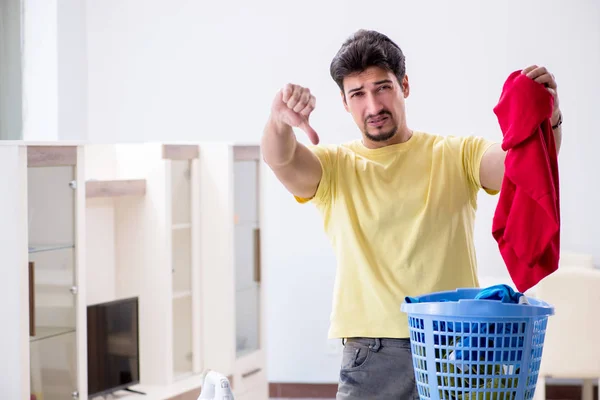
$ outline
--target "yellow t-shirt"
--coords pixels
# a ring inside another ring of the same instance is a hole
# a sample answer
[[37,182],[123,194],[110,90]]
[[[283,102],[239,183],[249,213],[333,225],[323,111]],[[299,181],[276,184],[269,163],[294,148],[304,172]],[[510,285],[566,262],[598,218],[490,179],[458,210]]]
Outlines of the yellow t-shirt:
[[479,171],[481,158],[492,142],[479,137],[447,137],[417,132],[407,142],[376,149],[368,149],[358,140],[338,146],[310,146],[322,164],[322,179],[312,200],[295,197],[299,203],[313,202],[322,214],[325,230],[334,248],[337,264],[329,338],[349,337],[409,338],[407,316],[399,310],[405,297],[458,288],[479,286],[473,236],[477,194],[480,188]]

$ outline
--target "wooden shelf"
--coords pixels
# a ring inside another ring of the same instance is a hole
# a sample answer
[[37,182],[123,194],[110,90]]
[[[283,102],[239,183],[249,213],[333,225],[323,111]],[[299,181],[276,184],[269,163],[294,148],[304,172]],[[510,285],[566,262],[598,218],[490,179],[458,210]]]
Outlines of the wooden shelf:
[[192,291],[190,290],[186,290],[188,291],[177,291],[173,293],[173,300],[182,299],[188,298],[192,296]]
[[253,145],[238,145],[233,147],[234,159],[237,161],[251,161],[260,160],[261,154],[259,146]]
[[28,248],[28,252],[29,254],[45,252],[54,251],[56,251],[68,249],[74,249],[74,244],[51,244],[49,245],[30,245]]
[[27,146],[27,161],[28,167],[41,167],[64,166],[72,166],[77,164],[77,147],[73,146]]
[[181,224],[176,224],[172,225],[172,230],[177,231],[175,230],[180,230],[191,229],[192,226],[191,223],[179,223]]
[[49,339],[57,337],[68,334],[73,334],[77,331],[72,327],[36,327],[36,336],[30,336],[30,342],[34,342],[42,340]]
[[86,198],[116,197],[131,196],[144,196],[146,193],[146,179],[134,179],[132,180],[90,180],[86,181]]
[[186,145],[165,144],[163,147],[163,159],[178,160],[189,160],[193,159],[198,158],[199,154],[199,149],[198,145]]

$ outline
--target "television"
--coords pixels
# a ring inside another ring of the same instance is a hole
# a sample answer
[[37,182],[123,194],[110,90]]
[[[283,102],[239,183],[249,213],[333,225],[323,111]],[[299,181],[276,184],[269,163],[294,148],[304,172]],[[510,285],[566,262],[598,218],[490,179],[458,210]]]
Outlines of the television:
[[139,368],[138,297],[132,297],[87,306],[87,340],[88,386],[88,397],[107,395],[123,389],[134,393],[129,387],[139,383],[140,377]]

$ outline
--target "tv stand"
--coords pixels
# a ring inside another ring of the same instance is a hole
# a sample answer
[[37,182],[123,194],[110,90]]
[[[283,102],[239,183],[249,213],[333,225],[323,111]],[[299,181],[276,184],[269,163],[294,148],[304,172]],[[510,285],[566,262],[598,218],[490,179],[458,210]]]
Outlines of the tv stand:
[[146,393],[139,391],[128,388],[127,388],[123,389],[123,390],[128,392],[142,395],[146,395]]

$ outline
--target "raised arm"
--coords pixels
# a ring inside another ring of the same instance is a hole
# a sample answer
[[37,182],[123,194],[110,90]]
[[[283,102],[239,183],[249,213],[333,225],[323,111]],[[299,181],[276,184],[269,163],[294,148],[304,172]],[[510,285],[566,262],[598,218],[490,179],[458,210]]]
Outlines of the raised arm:
[[265,127],[261,143],[261,147],[264,161],[272,169],[276,176],[292,195],[304,198],[310,198],[314,196],[321,180],[322,170],[320,162],[310,149],[298,142],[294,133],[292,127],[298,127],[306,132],[313,144],[317,144],[319,139],[316,133],[309,124],[309,117],[315,106],[315,98],[308,89],[296,85],[288,84],[276,95],[272,105],[270,117]]
[[[547,90],[553,95],[554,101],[554,106],[552,116],[550,122],[553,128],[553,132],[556,146],[557,154],[559,153],[562,140],[562,128],[560,124],[562,120],[557,89],[557,84],[553,75],[544,67],[540,67],[533,65],[522,70],[523,74],[537,82],[546,86]],[[500,144],[496,144],[488,149],[482,158],[480,169],[480,180],[483,187],[487,189],[496,191],[501,189],[502,182],[504,175],[504,164],[506,152],[502,150]]]
[[560,109],[558,92],[557,91],[557,83],[553,74],[551,74],[544,66],[540,67],[533,65],[526,68],[522,71],[528,77],[539,83],[544,85],[548,91],[552,94],[554,100],[553,103],[553,110],[550,122],[552,126],[556,147],[557,154],[559,153],[562,141],[562,113]]

